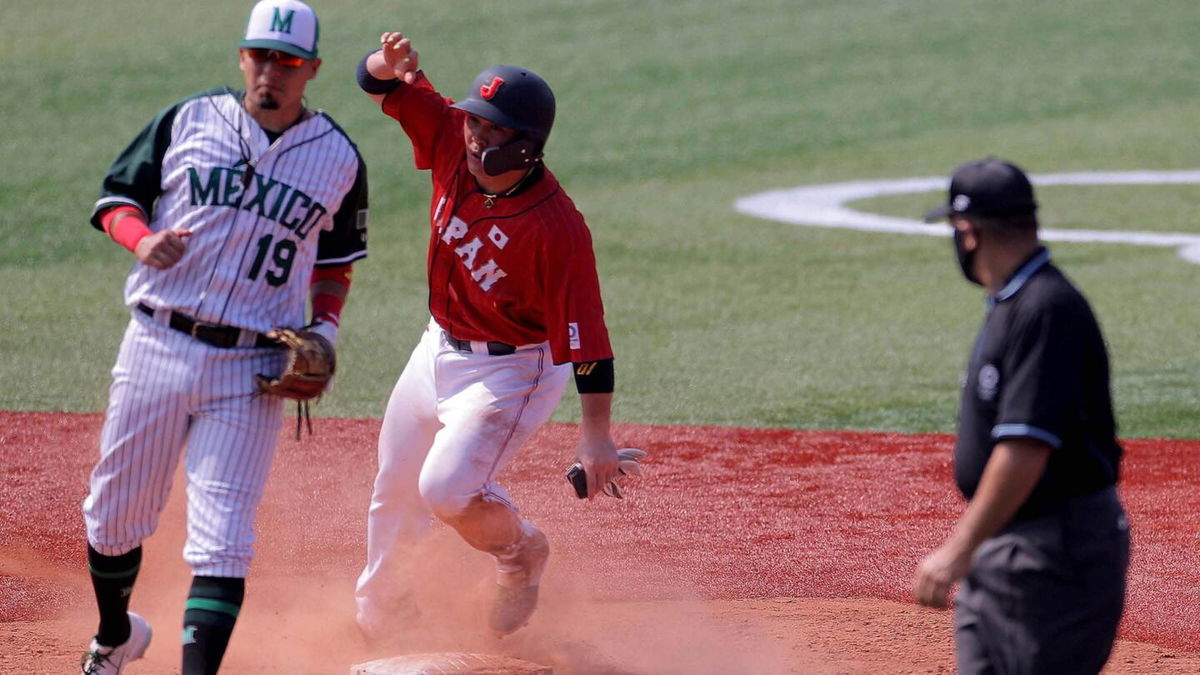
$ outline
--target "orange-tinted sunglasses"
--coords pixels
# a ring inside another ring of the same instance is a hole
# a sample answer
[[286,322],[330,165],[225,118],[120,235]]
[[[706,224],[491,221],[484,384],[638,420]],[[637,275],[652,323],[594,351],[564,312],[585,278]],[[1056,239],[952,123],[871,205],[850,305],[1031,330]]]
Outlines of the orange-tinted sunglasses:
[[292,55],[276,50],[260,48],[247,48],[246,51],[252,59],[259,62],[272,61],[281,66],[291,68],[296,68],[301,66],[306,61],[301,57]]

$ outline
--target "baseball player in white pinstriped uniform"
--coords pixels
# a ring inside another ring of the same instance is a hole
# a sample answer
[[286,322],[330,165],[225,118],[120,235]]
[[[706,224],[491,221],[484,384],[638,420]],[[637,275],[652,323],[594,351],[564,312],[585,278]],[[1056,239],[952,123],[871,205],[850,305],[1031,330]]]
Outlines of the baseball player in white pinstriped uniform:
[[125,664],[142,656],[150,640],[150,626],[128,608],[144,539],[154,532],[181,455],[186,457],[188,528],[184,557],[194,572],[184,615],[182,673],[216,673],[241,606],[254,538],[253,524],[282,422],[282,399],[258,393],[254,375],[279,373],[285,355],[263,333],[306,324],[306,299],[311,296],[313,328],[333,342],[350,281],[351,263],[366,255],[366,172],[357,148],[325,113],[305,108],[302,98],[307,82],[317,74],[318,19],[310,7],[296,0],[263,0],[253,7],[238,57],[247,90],[213,89],[172,105],[155,117],[109,168],[91,222],[137,256],[123,295],[132,315],[115,366],[100,451],[83,507],[88,539],[88,558],[100,615],[99,630],[82,662],[83,673],[120,673]]

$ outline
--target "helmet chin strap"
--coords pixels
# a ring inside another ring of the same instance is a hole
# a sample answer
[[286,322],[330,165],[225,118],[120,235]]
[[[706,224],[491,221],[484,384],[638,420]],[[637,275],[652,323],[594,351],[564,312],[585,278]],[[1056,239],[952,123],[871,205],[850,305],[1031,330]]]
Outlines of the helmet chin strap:
[[529,138],[520,138],[502,146],[498,146],[485,149],[481,154],[482,165],[485,173],[490,176],[497,176],[514,170],[532,167],[538,160],[542,154],[537,150],[537,144]]
[[530,166],[520,178],[516,181],[502,193],[489,193],[481,189],[480,191],[484,194],[485,198],[484,207],[490,209],[494,207],[496,199],[509,196],[516,192],[527,180],[534,170],[535,166]]

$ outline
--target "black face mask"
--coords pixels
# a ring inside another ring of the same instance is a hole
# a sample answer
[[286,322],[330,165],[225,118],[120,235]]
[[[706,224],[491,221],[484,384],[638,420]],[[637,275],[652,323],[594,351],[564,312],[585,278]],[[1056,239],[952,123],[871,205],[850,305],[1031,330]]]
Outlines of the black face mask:
[[962,240],[963,235],[961,230],[956,227],[953,233],[953,243],[958,263],[965,278],[970,282],[979,285],[983,284],[975,275],[973,271],[973,262],[975,255],[975,251],[966,251],[963,245]]

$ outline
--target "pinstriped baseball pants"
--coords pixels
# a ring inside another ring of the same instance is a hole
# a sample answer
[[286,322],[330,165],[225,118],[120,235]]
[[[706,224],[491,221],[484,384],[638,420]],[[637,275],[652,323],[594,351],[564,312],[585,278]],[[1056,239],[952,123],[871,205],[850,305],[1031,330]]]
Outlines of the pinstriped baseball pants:
[[103,555],[120,555],[140,545],[157,528],[180,458],[184,457],[187,491],[187,538],[183,557],[197,576],[246,577],[254,540],[253,525],[282,424],[282,400],[257,394],[254,374],[279,372],[284,356],[280,350],[247,348],[220,349],[200,342],[135,311],[123,340],[113,374],[106,417],[100,440],[100,459],[93,470],[83,510],[89,543]]

